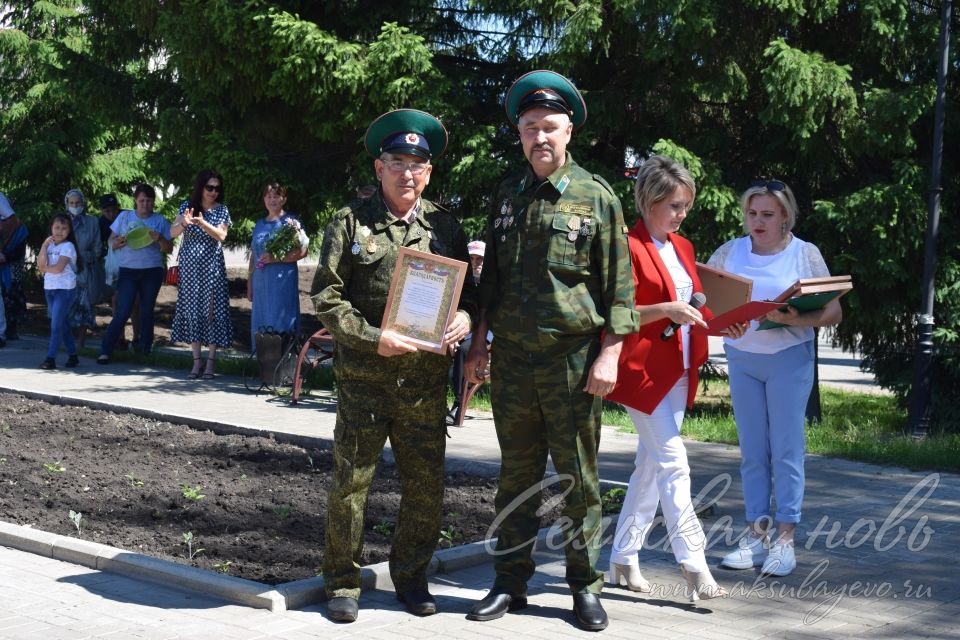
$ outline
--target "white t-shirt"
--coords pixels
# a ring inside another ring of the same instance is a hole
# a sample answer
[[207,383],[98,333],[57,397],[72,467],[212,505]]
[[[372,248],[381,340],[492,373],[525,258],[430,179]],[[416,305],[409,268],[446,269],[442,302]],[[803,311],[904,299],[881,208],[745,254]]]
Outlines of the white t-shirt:
[[65,241],[59,244],[51,243],[47,245],[47,265],[52,266],[58,265],[61,257],[69,257],[69,261],[61,273],[44,273],[44,290],[63,289],[72,289],[76,287],[76,274],[77,254],[73,243]]
[[[767,256],[752,254],[752,242],[748,235],[725,243],[709,258],[708,265],[753,280],[752,300],[772,300],[799,279],[830,276],[829,271],[817,247],[794,236],[785,248],[779,253]],[[725,343],[739,350],[755,353],[772,354],[814,339],[814,329],[809,327],[787,327],[758,331],[759,321],[752,321],[749,330],[739,339],[724,338]]]
[[[673,245],[669,240],[665,243],[661,243],[656,238],[652,238],[660,257],[667,269],[674,284],[677,300],[689,303],[692,298],[693,290],[693,280],[680,261]],[[690,344],[690,325],[680,325],[680,335],[682,348],[684,368],[689,370],[690,364],[689,348]]]

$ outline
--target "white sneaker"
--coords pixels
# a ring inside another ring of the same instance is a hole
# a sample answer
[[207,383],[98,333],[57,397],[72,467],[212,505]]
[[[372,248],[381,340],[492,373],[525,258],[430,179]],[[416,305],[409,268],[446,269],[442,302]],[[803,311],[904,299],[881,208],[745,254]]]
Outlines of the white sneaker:
[[766,537],[755,537],[748,534],[741,538],[739,541],[738,549],[731,552],[726,555],[721,562],[721,566],[734,569],[748,569],[763,564],[768,556],[768,541]]
[[778,543],[771,546],[767,559],[763,563],[761,570],[762,574],[770,575],[779,577],[786,576],[792,573],[796,567],[796,559],[793,543]]

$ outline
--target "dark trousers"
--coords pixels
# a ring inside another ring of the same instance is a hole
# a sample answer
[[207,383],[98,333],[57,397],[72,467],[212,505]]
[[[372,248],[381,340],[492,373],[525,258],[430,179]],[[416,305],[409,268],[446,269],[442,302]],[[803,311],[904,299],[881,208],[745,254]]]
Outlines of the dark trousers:
[[141,353],[149,353],[152,347],[154,335],[154,313],[156,301],[165,274],[162,267],[138,269],[120,267],[116,286],[117,302],[115,313],[103,337],[100,352],[104,355],[111,354],[133,310],[135,300],[139,297],[139,318],[140,322],[139,349]]

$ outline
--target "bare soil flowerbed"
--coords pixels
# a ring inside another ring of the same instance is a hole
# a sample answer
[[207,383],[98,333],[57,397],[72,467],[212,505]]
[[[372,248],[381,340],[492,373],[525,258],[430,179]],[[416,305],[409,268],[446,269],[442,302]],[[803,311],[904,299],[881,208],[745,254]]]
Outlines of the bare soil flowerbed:
[[[332,458],[330,450],[309,450],[261,437],[225,436],[131,415],[47,403],[12,394],[0,394],[0,520],[92,541],[274,585],[319,574],[322,565],[326,503]],[[485,539],[494,516],[495,480],[451,473],[446,479],[443,531],[440,547]],[[399,509],[399,478],[389,466],[378,473],[367,509],[363,564],[379,562],[388,558],[391,526]],[[204,549],[189,560],[183,534],[192,534],[192,550]],[[68,514],[81,513],[79,534]]]

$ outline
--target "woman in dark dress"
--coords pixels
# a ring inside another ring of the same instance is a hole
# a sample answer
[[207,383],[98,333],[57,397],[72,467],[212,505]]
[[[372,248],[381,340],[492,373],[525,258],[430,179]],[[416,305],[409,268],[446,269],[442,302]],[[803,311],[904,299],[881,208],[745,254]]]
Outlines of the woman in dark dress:
[[[189,342],[192,348],[193,366],[187,378],[211,379],[215,377],[216,351],[218,347],[229,347],[232,343],[232,327],[229,315],[229,292],[222,244],[226,237],[231,223],[229,210],[223,203],[223,178],[216,172],[207,168],[198,174],[190,198],[180,205],[179,213],[171,229],[171,237],[184,236],[178,255],[180,278],[178,297],[171,336],[173,342]],[[201,344],[208,344],[208,356],[205,366],[201,364]]]

